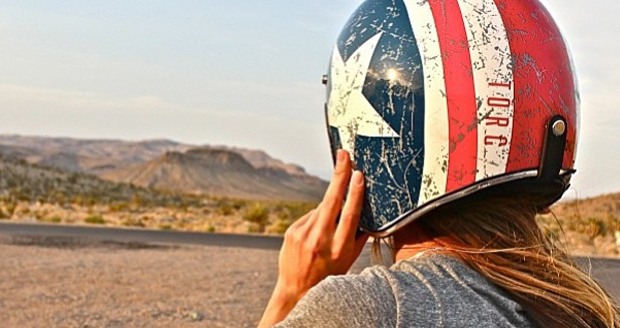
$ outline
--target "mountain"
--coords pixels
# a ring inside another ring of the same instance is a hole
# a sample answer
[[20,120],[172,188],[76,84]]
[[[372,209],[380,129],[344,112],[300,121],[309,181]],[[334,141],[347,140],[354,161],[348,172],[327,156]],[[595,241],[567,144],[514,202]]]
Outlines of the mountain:
[[326,183],[319,179],[303,174],[303,170],[290,172],[284,168],[266,164],[262,167],[255,167],[240,154],[232,150],[205,148],[189,149],[185,152],[167,152],[158,158],[143,164],[105,173],[102,177],[112,181],[123,182],[151,188],[188,193],[249,199],[278,199],[316,201],[320,198],[326,187]]
[[10,201],[22,201],[50,203],[85,203],[89,202],[109,204],[117,202],[129,202],[139,199],[145,205],[175,205],[182,204],[184,200],[176,196],[126,184],[121,184],[103,180],[96,177],[80,173],[72,173],[28,163],[24,160],[4,156],[0,156],[0,196],[1,202]]
[[187,193],[246,198],[318,201],[326,188],[327,183],[309,174],[300,166],[286,163],[273,158],[263,151],[221,146],[200,146],[180,143],[165,139],[134,142],[117,140],[88,140],[68,138],[54,138],[12,135],[0,135],[0,153],[8,157],[24,160],[31,164],[55,168],[69,172],[90,174],[113,181],[127,182],[142,186]]
[[53,138],[15,135],[0,135],[0,152],[23,159],[32,164],[38,164],[53,167],[72,172],[80,172],[98,175],[100,173],[146,162],[155,158],[167,151],[184,151],[195,146],[182,144],[168,140],[151,140],[136,142],[113,140],[88,140],[68,138]]

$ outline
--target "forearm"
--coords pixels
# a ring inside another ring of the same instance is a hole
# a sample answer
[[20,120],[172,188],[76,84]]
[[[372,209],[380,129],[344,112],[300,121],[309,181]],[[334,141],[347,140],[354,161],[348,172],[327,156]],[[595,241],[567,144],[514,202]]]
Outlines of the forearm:
[[[307,292],[328,276],[345,274],[359,255],[368,237],[366,234],[356,239],[356,233],[363,204],[364,182],[362,173],[358,171],[353,172],[349,154],[345,151],[339,151],[334,175],[323,200],[316,209],[311,211],[291,225],[284,236],[283,246],[280,251],[278,281],[258,328],[270,327],[284,320]],[[344,199],[348,189],[346,201]]]
[[271,327],[284,320],[295,306],[300,298],[299,296],[292,295],[286,291],[279,283],[274,290],[272,295],[261,320],[257,328],[266,328]]

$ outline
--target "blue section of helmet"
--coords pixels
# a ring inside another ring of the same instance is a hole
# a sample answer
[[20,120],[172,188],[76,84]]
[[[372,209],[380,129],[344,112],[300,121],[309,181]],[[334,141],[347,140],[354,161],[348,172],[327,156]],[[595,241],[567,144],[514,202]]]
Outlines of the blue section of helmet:
[[[338,48],[345,62],[361,46],[376,34],[383,33],[371,61],[363,90],[363,94],[376,110],[400,137],[396,138],[384,138],[357,136],[355,142],[355,161],[357,168],[362,170],[366,177],[366,200],[361,221],[361,226],[370,231],[379,231],[392,223],[404,214],[416,208],[419,199],[424,161],[424,77],[421,56],[403,0],[370,0],[363,3],[349,20],[338,40]],[[330,127],[330,138],[333,150],[341,147],[338,129]]]

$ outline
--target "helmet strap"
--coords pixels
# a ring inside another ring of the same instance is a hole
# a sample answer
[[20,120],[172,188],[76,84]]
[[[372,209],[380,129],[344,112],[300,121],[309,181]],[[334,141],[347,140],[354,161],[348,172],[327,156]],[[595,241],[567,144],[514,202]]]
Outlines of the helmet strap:
[[559,115],[556,115],[548,121],[545,131],[545,136],[542,157],[538,173],[538,179],[547,182],[552,182],[557,181],[562,178],[560,177],[566,144],[567,132],[567,122],[565,118]]

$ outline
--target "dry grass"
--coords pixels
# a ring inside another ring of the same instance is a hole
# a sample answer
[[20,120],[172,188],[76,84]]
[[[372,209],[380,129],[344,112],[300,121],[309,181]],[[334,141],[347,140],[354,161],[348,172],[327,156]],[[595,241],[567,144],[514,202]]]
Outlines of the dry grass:
[[559,203],[553,206],[551,214],[539,216],[538,221],[548,234],[559,241],[565,244],[567,248],[575,254],[584,255],[611,256],[615,257],[620,255],[620,193],[592,198]]

